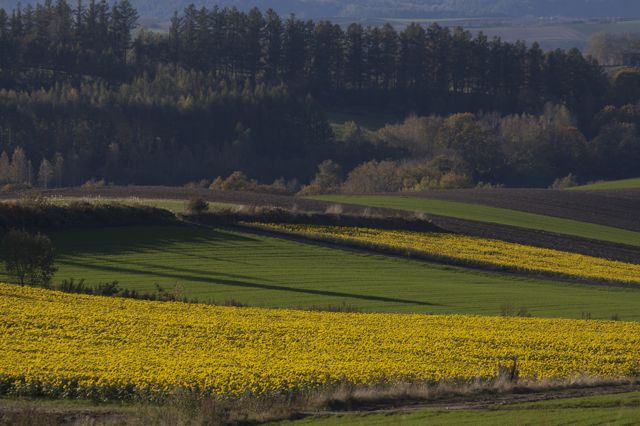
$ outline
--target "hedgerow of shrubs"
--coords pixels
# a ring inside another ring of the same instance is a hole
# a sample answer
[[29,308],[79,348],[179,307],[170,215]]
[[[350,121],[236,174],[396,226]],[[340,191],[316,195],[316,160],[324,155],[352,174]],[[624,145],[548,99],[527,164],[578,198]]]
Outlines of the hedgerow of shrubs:
[[159,225],[172,223],[177,220],[171,212],[165,210],[147,206],[133,206],[116,203],[106,203],[72,202],[66,205],[54,205],[43,199],[5,202],[0,203],[0,234],[4,234],[10,229],[45,230],[56,230],[69,228],[75,226],[98,227],[148,225]]

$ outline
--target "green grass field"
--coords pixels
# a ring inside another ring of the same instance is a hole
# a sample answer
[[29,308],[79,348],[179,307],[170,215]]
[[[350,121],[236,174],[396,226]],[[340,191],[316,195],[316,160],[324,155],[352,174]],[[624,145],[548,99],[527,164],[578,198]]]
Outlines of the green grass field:
[[320,200],[334,202],[404,210],[451,217],[462,219],[521,227],[581,237],[640,246],[640,233],[628,230],[595,224],[548,216],[475,204],[471,204],[418,197],[400,196],[358,196],[328,195],[312,198]]
[[[279,307],[325,307],[346,304],[367,311],[379,311],[437,313],[467,313],[498,316],[503,306],[526,307],[533,316],[580,318],[583,312],[589,312],[595,318],[610,318],[617,313],[622,320],[640,320],[640,290],[562,283],[427,263],[420,261],[331,248],[241,232],[183,227],[141,227],[67,231],[51,235],[58,253],[56,282],[70,278],[87,280],[89,284],[116,280],[124,287],[153,292],[156,283],[171,291],[178,282],[183,288],[186,296],[204,301],[222,302],[233,299],[254,306]],[[0,276],[0,281],[9,279],[5,276]]]
[[597,182],[590,184],[575,187],[569,189],[573,190],[602,190],[625,189],[640,189],[640,178],[632,178],[634,179],[629,179],[613,181],[609,181]]
[[308,418],[298,421],[284,422],[280,425],[311,425],[315,426],[334,425],[444,425],[560,425],[578,424],[594,426],[599,425],[630,425],[637,424],[640,417],[640,393],[632,393],[553,400],[535,403],[507,405],[481,410],[459,409],[450,410],[440,409],[428,409],[399,414],[389,413],[382,414],[342,415],[327,417]]

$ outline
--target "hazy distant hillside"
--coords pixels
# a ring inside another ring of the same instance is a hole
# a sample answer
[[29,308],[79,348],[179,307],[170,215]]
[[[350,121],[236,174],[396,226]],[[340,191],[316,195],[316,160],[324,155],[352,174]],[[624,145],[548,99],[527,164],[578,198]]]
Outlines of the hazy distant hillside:
[[[424,18],[468,17],[489,16],[517,16],[534,15],[539,16],[624,17],[640,17],[640,1],[630,0],[345,0],[160,0],[131,0],[143,17],[166,19],[176,10],[181,10],[190,3],[209,6],[216,4],[223,6],[236,6],[242,9],[246,9],[256,6],[262,9],[273,8],[282,14],[294,13],[302,17],[371,17]],[[0,0],[0,8],[13,9],[19,0]],[[21,0],[22,6],[36,1],[34,0]],[[69,1],[71,5],[76,1]]]

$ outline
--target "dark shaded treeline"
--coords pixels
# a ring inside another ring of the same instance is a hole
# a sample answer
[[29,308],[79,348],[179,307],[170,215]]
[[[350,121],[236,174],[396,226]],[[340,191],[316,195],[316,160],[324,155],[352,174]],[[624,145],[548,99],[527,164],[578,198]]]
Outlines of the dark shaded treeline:
[[6,202],[0,203],[0,237],[12,229],[23,229],[33,231],[52,231],[78,227],[94,228],[99,227],[135,226],[150,225],[174,225],[178,223],[174,215],[165,210],[144,206],[129,206],[115,203],[109,204],[96,204],[81,202],[72,203],[66,206],[59,206],[46,203],[41,200],[32,200],[17,202]]
[[[309,98],[302,99],[291,96],[285,87],[228,83],[204,74],[177,69],[158,72],[153,79],[143,75],[129,84],[111,87],[98,83],[86,83],[77,87],[70,84],[55,85],[52,89],[26,92],[0,92],[0,145],[10,155],[14,147],[23,147],[32,163],[32,174],[37,173],[41,159],[55,157],[58,152],[64,159],[63,185],[80,184],[92,177],[118,183],[183,183],[217,174],[228,174],[235,170],[251,170],[253,174],[263,179],[282,176],[290,178],[312,172],[318,160],[330,154],[329,145],[331,130],[317,104]],[[22,159],[23,166],[13,168],[13,183],[36,182],[29,174],[29,165]],[[0,156],[0,181],[4,162]]]
[[111,9],[105,0],[71,8],[64,0],[47,0],[44,5],[0,13],[0,33],[3,53],[1,67],[8,70],[45,69],[77,75],[101,76],[111,80],[125,81],[142,72],[154,73],[159,64],[173,64],[223,77],[275,84],[285,83],[300,93],[309,93],[330,104],[376,104],[391,105],[403,112],[441,113],[495,110],[505,113],[520,111],[538,112],[546,102],[564,103],[581,118],[588,119],[600,106],[606,90],[606,79],[597,63],[583,57],[578,50],[544,52],[535,44],[528,49],[523,43],[510,44],[480,35],[474,38],[470,32],[457,28],[453,30],[434,25],[426,29],[414,23],[399,33],[391,25],[364,28],[356,23],[346,29],[327,21],[305,21],[291,17],[283,19],[270,9],[264,15],[257,8],[245,13],[233,8],[196,9],[193,5],[187,7],[182,15],[174,15],[168,35],[142,31],[132,43],[130,34],[136,24],[137,13],[126,0],[117,1]]
[[[321,161],[332,158],[349,169],[366,161],[447,156],[461,163],[460,171],[476,180],[543,184],[576,170],[576,164],[586,164],[578,154],[561,163],[542,154],[531,134],[516,134],[509,138],[487,138],[487,129],[470,125],[456,139],[442,132],[425,131],[417,142],[430,149],[415,149],[414,141],[393,141],[384,132],[374,137],[336,140],[322,111],[328,107],[365,105],[420,115],[494,111],[500,116],[525,113],[537,116],[550,104],[566,105],[578,121],[567,120],[566,129],[581,146],[591,139],[599,141],[592,151],[624,160],[635,157],[638,135],[635,120],[603,108],[610,96],[609,80],[599,65],[576,50],[544,52],[538,47],[472,36],[464,30],[411,25],[399,33],[390,26],[367,28],[354,24],[345,29],[326,21],[303,21],[292,16],[284,20],[272,11],[186,8],[182,15],[175,15],[168,35],[141,30],[132,38],[138,14],[126,0],[109,5],[105,0],[70,6],[63,0],[43,4],[0,14],[0,152],[0,182],[72,185],[94,178],[116,183],[175,184],[223,175],[238,169],[264,182],[281,177],[308,181]],[[484,151],[482,141],[492,141],[492,164],[477,166],[474,152]],[[630,168],[612,164],[593,175],[612,174],[628,173]],[[548,145],[561,145],[552,133]],[[628,138],[621,144],[617,138],[618,133]],[[517,148],[523,139],[527,141],[526,149]],[[554,165],[538,169],[537,162]],[[540,131],[549,127],[541,118]],[[14,160],[16,148],[25,149]],[[579,169],[588,178],[589,170]]]
[[[536,43],[528,49],[524,43],[510,44],[481,35],[474,38],[471,33],[460,28],[452,30],[434,24],[427,28],[413,23],[399,33],[390,25],[363,28],[360,24],[350,24],[346,30],[328,21],[302,21],[292,16],[284,20],[272,11],[262,14],[256,9],[243,13],[235,9],[196,9],[190,5],[181,16],[174,16],[168,38],[139,37],[135,49],[139,63],[154,64],[161,58],[189,68],[211,71],[217,74],[236,75],[273,82],[284,81],[289,85],[311,93],[327,104],[353,104],[390,106],[403,112],[443,113],[495,110],[505,113],[520,111],[537,112],[548,102],[567,104],[580,118],[587,119],[598,109],[606,92],[606,79],[597,63],[583,57],[578,50],[543,52]],[[147,52],[150,46],[158,50]]]

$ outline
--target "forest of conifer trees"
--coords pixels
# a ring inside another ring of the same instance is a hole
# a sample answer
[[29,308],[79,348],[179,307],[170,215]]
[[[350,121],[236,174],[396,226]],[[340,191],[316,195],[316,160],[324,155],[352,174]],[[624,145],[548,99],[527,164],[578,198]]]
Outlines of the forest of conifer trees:
[[[633,167],[611,164],[611,157],[627,159],[640,156],[636,99],[617,100],[611,94],[620,89],[597,62],[576,50],[543,52],[537,44],[508,43],[459,29],[411,24],[399,32],[390,25],[380,27],[346,26],[279,16],[272,10],[243,12],[233,8],[197,9],[192,5],[173,17],[167,34],[138,28],[138,14],[127,0],[110,4],[104,0],[71,6],[64,0],[46,0],[44,4],[0,12],[0,149],[0,182],[76,185],[92,179],[123,184],[179,184],[239,171],[266,183],[278,178],[308,182],[318,164],[329,158],[344,165],[345,171],[370,160],[427,161],[446,156],[472,181],[544,185],[556,178],[580,171],[585,179],[633,174]],[[389,132],[363,132],[356,138],[333,135],[325,111],[347,107],[364,107],[392,112],[394,116],[445,116],[468,112],[473,123],[444,139],[439,129],[424,133],[422,143],[433,149],[412,151],[407,141],[389,140]],[[530,134],[505,135],[504,127],[515,118],[537,122],[544,137],[532,145]],[[545,122],[544,115],[551,105],[563,106],[571,118],[553,121],[563,123],[564,130],[557,134]],[[478,166],[469,156],[486,142],[492,147],[491,165]],[[17,173],[11,159],[19,149],[26,159],[25,172]],[[540,152],[545,145],[568,154],[560,160]],[[557,161],[537,174],[526,163]]]

